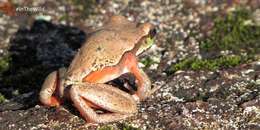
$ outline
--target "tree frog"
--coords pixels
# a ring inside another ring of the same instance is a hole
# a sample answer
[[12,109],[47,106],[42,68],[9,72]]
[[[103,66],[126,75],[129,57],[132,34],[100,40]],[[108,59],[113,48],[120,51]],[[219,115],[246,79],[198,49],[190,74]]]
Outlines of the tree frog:
[[[72,61],[68,69],[62,68],[49,74],[43,84],[39,96],[40,102],[47,106],[59,106],[65,98],[72,101],[74,105],[79,111],[83,118],[88,122],[102,123],[122,120],[132,115],[137,112],[137,104],[138,102],[147,98],[157,89],[155,88],[151,88],[151,83],[147,75],[138,66],[137,56],[149,48],[153,43],[156,32],[154,26],[149,23],[138,24],[130,21],[124,17],[119,15],[110,17],[110,20],[101,27],[94,31],[90,37],[85,42],[79,50]],[[111,85],[105,84],[105,83],[114,79],[125,73],[131,73],[136,77],[137,90],[132,94],[121,90]],[[102,113],[97,113],[97,109],[105,111]]]

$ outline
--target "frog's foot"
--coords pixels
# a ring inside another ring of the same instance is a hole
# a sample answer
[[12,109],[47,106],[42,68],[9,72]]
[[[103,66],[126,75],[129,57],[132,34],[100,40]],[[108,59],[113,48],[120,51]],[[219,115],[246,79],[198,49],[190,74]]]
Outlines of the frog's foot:
[[60,71],[55,71],[51,73],[50,73],[45,80],[42,86],[39,96],[40,102],[47,106],[59,106],[61,104],[61,100],[53,95],[57,94],[58,89],[62,88],[64,87],[60,85]]
[[[122,90],[116,88],[110,85],[103,84],[99,84],[87,83],[83,85],[73,85],[70,90],[70,96],[75,106],[79,111],[85,120],[89,122],[96,123],[114,122],[115,121],[123,120],[128,117],[132,116],[133,114],[137,112],[137,107],[135,102],[131,95],[122,91]],[[101,114],[96,112],[95,109],[99,109],[104,110],[110,112],[101,113]]]
[[[162,87],[160,86],[153,86],[153,88],[151,88],[151,82],[146,73],[141,69],[137,67],[133,67],[135,68],[132,68],[132,73],[134,73],[136,75],[137,79],[137,83],[140,89],[136,94],[140,97],[146,98],[151,96],[154,93]],[[142,76],[139,76],[140,75]]]

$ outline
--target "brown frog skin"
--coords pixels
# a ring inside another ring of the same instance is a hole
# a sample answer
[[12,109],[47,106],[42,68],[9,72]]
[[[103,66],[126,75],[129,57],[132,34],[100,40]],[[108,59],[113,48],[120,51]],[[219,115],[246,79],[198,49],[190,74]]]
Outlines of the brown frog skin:
[[[122,120],[132,115],[137,112],[137,103],[139,100],[143,100],[150,96],[157,88],[151,88],[151,83],[148,77],[137,65],[138,62],[136,56],[138,55],[150,47],[150,45],[145,45],[145,39],[148,37],[152,37],[156,34],[154,28],[150,23],[139,24],[129,21],[124,16],[112,16],[108,22],[102,27],[96,30],[86,41],[75,56],[68,69],[62,68],[49,74],[42,86],[39,96],[40,102],[47,106],[59,106],[64,99],[69,99],[73,102],[75,107],[77,108],[84,119],[88,122],[101,123]],[[130,94],[110,85],[105,84],[105,83],[114,79],[125,73],[131,73],[136,77],[137,89],[133,94]],[[96,109],[106,110],[104,113],[96,113]]]

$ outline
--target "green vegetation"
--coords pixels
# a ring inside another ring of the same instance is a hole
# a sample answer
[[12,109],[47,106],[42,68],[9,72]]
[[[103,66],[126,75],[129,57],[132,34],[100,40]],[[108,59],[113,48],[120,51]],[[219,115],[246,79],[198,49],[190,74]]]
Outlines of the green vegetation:
[[252,22],[251,18],[252,18],[250,11],[249,11],[245,9],[239,9],[229,14],[223,19],[223,17],[217,17],[214,21],[214,26],[213,28],[210,36],[201,42],[200,47],[201,51],[207,51],[205,52],[215,51],[228,50],[236,54],[244,53],[251,54],[259,53],[260,51],[260,26],[253,25]]
[[246,63],[247,62],[249,58],[248,57],[236,56],[223,56],[218,58],[212,59],[207,59],[189,58],[184,60],[176,64],[172,65],[169,71],[171,72],[175,72],[179,70],[184,70],[188,69],[195,70],[209,70],[214,71],[221,68],[226,68],[233,67],[242,63]]
[[97,130],[114,130],[112,126],[102,126],[102,127]]
[[9,56],[5,56],[2,58],[0,58],[0,75],[7,70],[8,70],[9,66],[10,58]]
[[3,103],[5,100],[4,94],[3,96],[0,92],[0,103]]
[[157,62],[150,57],[145,57],[147,58],[142,59],[140,62],[145,65],[145,68],[149,68],[152,64],[159,63]]
[[[260,27],[253,24],[251,19],[252,17],[250,11],[243,9],[238,9],[235,11],[230,13],[225,17],[217,17],[214,21],[214,26],[210,35],[207,37],[200,41],[200,51],[203,58],[201,59],[194,57],[186,59],[170,66],[169,73],[173,73],[179,70],[185,70],[189,69],[194,70],[207,70],[214,71],[218,69],[229,68],[253,60],[257,59],[256,55],[260,54]],[[228,51],[228,54],[226,55],[221,54],[221,51]]]
[[[5,57],[0,58],[0,81],[1,81],[3,77],[3,73],[7,71],[9,68],[10,64],[9,64],[11,60],[12,59],[8,56],[3,56]],[[6,98],[5,97],[1,92],[0,95],[0,103],[3,103],[4,102]]]

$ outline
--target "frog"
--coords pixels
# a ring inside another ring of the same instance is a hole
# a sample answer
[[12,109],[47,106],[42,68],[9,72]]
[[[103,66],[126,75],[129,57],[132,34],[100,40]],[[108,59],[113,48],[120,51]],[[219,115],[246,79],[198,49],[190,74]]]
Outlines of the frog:
[[[74,57],[71,63],[67,69],[64,67],[50,73],[45,80],[41,88],[39,95],[39,100],[43,105],[51,107],[58,107],[66,100],[70,100],[85,120],[90,123],[105,123],[123,120],[137,113],[137,104],[151,96],[151,94],[158,90],[158,87],[152,87],[150,79],[144,71],[138,65],[138,56],[150,48],[154,43],[156,32],[155,26],[150,23],[139,23],[128,20],[126,17],[119,15],[114,15],[101,27],[97,28],[85,41]],[[117,78],[126,73],[130,73],[134,75],[137,88],[136,91],[127,87],[131,92],[124,91],[112,85],[106,83]]]

